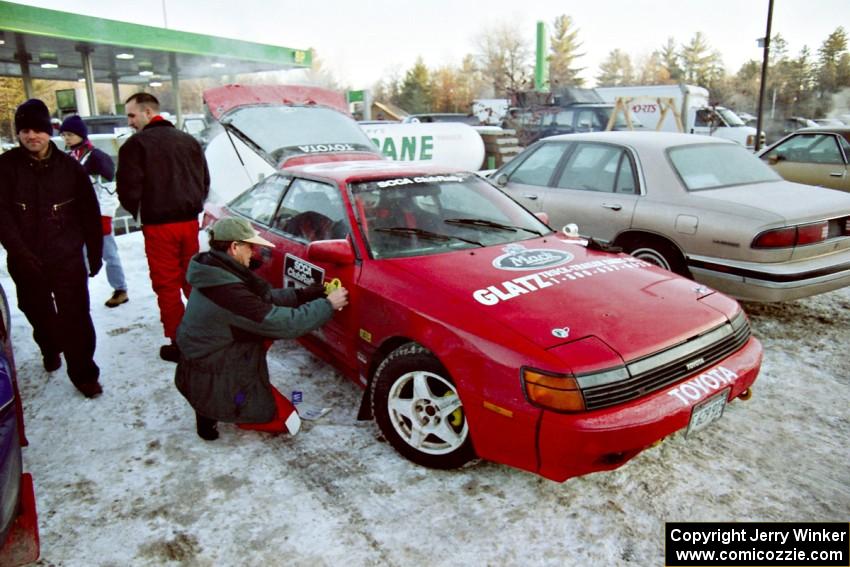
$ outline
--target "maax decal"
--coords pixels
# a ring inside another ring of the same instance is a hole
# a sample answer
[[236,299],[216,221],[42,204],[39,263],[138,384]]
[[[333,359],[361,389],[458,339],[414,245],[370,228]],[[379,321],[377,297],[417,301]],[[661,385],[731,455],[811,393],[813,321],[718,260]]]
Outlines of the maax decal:
[[[519,296],[564,283],[579,281],[602,274],[615,272],[625,269],[632,269],[650,267],[650,263],[631,257],[617,257],[558,267],[519,277],[477,290],[472,294],[474,299],[483,305],[492,306]],[[530,250],[529,252],[560,252],[548,250]]]
[[558,266],[569,262],[575,257],[571,254],[564,251],[553,249],[526,249],[523,245],[517,244],[511,244],[504,248],[505,254],[494,259],[492,264],[495,268],[503,270],[522,271]]

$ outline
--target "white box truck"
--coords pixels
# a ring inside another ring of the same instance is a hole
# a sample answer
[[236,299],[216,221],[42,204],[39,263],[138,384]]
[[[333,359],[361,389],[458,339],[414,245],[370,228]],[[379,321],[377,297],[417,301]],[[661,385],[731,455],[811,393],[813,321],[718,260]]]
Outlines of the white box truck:
[[708,89],[697,86],[680,84],[672,85],[598,87],[594,90],[606,101],[615,104],[619,110],[626,110],[633,116],[637,116],[645,128],[663,131],[679,131],[689,133],[716,136],[732,140],[749,148],[754,148],[756,129],[747,125],[731,110],[723,107],[710,105]]

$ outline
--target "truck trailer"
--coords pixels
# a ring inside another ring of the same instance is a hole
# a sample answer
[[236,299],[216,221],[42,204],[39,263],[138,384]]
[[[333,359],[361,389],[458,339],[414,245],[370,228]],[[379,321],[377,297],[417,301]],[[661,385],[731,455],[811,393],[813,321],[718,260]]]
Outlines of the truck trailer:
[[645,128],[666,131],[708,135],[729,139],[749,148],[754,148],[755,143],[756,129],[746,125],[734,112],[727,108],[710,104],[708,90],[702,87],[691,85],[680,84],[671,85],[596,87],[596,91],[606,102],[613,103],[618,112],[627,113],[631,116],[639,118]]

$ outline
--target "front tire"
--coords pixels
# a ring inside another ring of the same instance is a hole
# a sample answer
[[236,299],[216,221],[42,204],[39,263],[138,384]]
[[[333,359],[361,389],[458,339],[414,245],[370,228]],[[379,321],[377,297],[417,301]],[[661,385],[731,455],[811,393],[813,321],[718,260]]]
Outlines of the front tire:
[[451,469],[460,467],[475,457],[463,404],[453,382],[445,369],[430,351],[415,343],[408,343],[393,351],[379,366],[374,377],[372,393],[372,409],[380,431],[392,446],[409,460],[423,466],[440,469]]

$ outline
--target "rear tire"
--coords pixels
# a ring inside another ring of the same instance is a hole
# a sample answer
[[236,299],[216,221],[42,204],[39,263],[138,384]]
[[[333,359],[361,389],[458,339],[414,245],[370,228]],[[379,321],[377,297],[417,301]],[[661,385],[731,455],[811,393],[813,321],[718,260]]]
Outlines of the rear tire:
[[663,239],[655,237],[642,237],[623,243],[623,249],[631,255],[661,268],[686,277],[692,278],[682,253],[671,243]]
[[374,377],[372,393],[372,410],[380,431],[392,446],[407,459],[422,466],[439,469],[455,469],[475,458],[463,405],[456,388],[448,373],[439,361],[426,348],[414,343],[408,343],[393,351],[379,366]]

